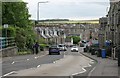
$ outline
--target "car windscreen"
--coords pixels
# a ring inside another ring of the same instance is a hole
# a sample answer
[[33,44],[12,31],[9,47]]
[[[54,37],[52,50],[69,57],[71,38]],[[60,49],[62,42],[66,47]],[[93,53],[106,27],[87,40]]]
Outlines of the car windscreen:
[[72,48],[77,48],[77,46],[73,46]]

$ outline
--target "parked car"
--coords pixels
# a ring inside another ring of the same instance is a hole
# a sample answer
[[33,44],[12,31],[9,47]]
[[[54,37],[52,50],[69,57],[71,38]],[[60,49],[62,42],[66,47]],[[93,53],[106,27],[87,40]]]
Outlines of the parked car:
[[63,44],[59,44],[58,46],[60,51],[67,51],[67,47]]
[[71,52],[78,52],[78,47],[77,46],[73,46],[71,49]]
[[50,55],[54,53],[60,55],[60,51],[58,46],[56,45],[52,45],[49,49],[49,55]]

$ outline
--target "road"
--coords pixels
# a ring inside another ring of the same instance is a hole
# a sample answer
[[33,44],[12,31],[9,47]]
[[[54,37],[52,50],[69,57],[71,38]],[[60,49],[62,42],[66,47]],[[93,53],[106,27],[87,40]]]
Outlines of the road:
[[[86,72],[85,67],[91,67],[90,63],[91,64],[95,62],[94,61],[86,57],[79,53],[80,52],[83,50],[80,48],[79,47],[79,52],[71,52],[69,48],[66,52],[61,52],[61,55],[32,55],[20,56],[8,58],[7,60],[4,60],[2,65],[3,73],[4,77],[5,76],[9,75],[14,76],[12,75],[17,76],[67,76],[74,75]],[[12,73],[16,73],[17,74],[12,74]]]

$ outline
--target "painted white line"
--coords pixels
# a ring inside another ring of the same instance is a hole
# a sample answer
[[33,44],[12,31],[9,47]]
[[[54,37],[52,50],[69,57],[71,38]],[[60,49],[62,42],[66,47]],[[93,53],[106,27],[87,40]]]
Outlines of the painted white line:
[[55,64],[56,62],[57,61],[52,62]]
[[33,57],[36,59],[37,59],[37,57]]
[[38,68],[42,65],[38,65],[37,68]]
[[80,74],[86,72],[86,71],[83,67],[82,69],[83,71],[76,73],[72,74],[72,76],[75,75]]
[[37,57],[33,57],[36,59],[40,57],[44,57],[42,56],[35,56]]
[[97,67],[95,67],[89,72],[88,76],[91,76],[91,74],[95,69]]
[[4,75],[3,74],[3,78],[5,76],[7,76],[15,72],[16,71],[13,71]]
[[28,62],[30,59],[27,59]]
[[10,64],[14,64],[15,62],[14,61]]
[[88,62],[88,66],[86,67],[91,67],[91,66]]
[[[88,63],[88,66],[83,66],[82,71],[83,69],[83,71],[76,73],[72,74],[72,76],[75,75],[80,74],[86,72],[86,69],[84,68],[89,67],[93,66]],[[92,72],[95,68],[91,71]]]
[[94,62],[94,60],[90,60],[90,63],[93,64]]

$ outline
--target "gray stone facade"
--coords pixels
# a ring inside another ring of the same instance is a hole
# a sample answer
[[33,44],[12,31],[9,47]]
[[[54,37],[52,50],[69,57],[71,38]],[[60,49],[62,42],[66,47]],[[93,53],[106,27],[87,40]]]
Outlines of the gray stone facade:
[[117,0],[112,1],[110,0],[110,8],[108,14],[108,26],[106,28],[107,32],[106,30],[108,37],[107,35],[107,39],[111,40],[113,42],[113,46],[117,46],[120,45],[120,0],[115,1]]
[[106,33],[107,29],[106,31],[107,21],[108,21],[107,17],[103,17],[99,19],[100,26],[99,29],[99,35],[98,33],[99,39],[98,38],[99,43],[99,47],[102,48],[104,47],[104,44],[106,40],[106,35],[107,37]]

